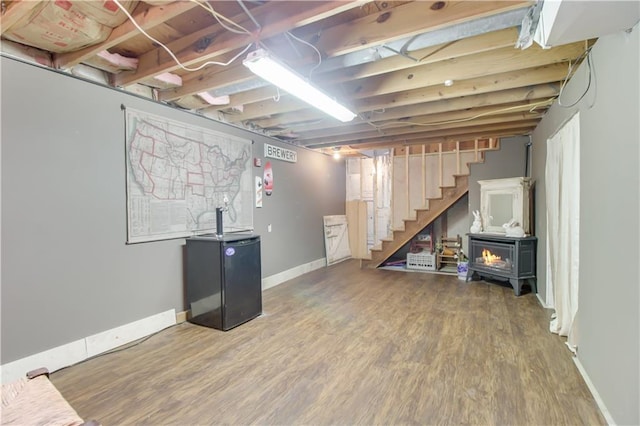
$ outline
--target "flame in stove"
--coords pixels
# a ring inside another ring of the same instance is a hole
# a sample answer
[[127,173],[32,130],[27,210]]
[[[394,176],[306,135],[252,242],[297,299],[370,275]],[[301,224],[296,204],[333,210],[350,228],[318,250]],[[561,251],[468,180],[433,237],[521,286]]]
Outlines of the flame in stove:
[[488,265],[492,264],[498,261],[501,261],[501,257],[493,254],[488,250],[483,248],[482,255],[485,264]]

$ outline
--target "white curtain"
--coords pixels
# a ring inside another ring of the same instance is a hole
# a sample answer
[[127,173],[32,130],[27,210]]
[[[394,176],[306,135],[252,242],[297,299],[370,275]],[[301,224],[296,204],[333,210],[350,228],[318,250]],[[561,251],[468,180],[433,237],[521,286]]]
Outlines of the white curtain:
[[576,316],[578,309],[579,267],[579,230],[580,184],[579,114],[575,114],[556,134],[547,141],[547,156],[545,176],[546,180],[547,220],[547,295],[547,303],[554,307],[555,313],[550,325],[550,331],[566,337],[568,346],[574,353],[578,342]]

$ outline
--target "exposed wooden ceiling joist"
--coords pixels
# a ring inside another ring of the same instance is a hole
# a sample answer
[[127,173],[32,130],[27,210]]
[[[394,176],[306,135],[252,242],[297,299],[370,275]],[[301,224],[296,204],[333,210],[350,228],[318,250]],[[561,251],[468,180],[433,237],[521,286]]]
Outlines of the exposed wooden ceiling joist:
[[[373,91],[373,84],[369,84],[368,92],[372,92],[370,96],[364,96],[355,89],[351,99],[356,111],[361,112],[379,110],[396,106],[402,106],[489,92],[511,88],[520,87],[552,81],[556,81],[566,75],[568,71],[568,63],[556,63],[557,56],[553,56],[532,66],[535,67],[549,67],[545,69],[540,69],[540,73],[522,72],[529,67],[519,67],[516,60],[507,65],[496,66],[496,73],[491,69],[486,70],[483,76],[477,76],[478,72],[470,71],[471,79],[457,79],[452,87],[444,87],[442,82],[448,78],[439,76],[439,81],[429,85],[411,83],[412,78],[404,78],[407,82],[400,78],[393,92],[388,85],[383,94]],[[269,99],[254,104],[244,105],[242,113],[229,116],[229,121],[238,122],[295,111],[307,107],[302,102],[290,97],[285,96],[279,100]],[[549,60],[552,65],[545,65]],[[447,66],[448,69],[456,66]]]
[[[210,35],[209,45],[203,48],[197,44],[190,43],[180,49],[179,43],[174,43],[168,46],[176,55],[181,63],[186,66],[198,64],[247,46],[256,42],[261,38],[268,38],[307,24],[350,9],[358,6],[359,2],[329,1],[323,2],[289,2],[286,12],[276,3],[269,3],[252,12],[256,20],[268,23],[263,25],[258,34],[239,34],[224,32],[219,35],[210,32],[215,28],[208,29],[196,40],[202,40],[202,36]],[[179,68],[175,61],[166,54],[157,55],[152,52],[141,56],[138,70],[134,73],[117,78],[115,84],[126,85],[141,81],[154,75],[175,70]],[[251,22],[247,16],[242,17],[234,17],[234,21],[241,21],[247,25]]]
[[[185,67],[199,67],[210,60],[225,63],[236,57],[229,66],[210,65],[194,71],[184,69],[161,47],[147,38],[128,20],[113,29],[109,36],[71,52],[53,55],[56,67],[66,70],[78,64],[98,64],[98,55],[105,51],[137,59],[137,70],[130,72],[106,69],[113,85],[127,88],[136,83],[152,85],[155,99],[169,103],[298,145],[317,148],[336,145],[379,149],[388,146],[524,134],[532,131],[545,111],[546,102],[556,96],[572,65],[584,59],[584,52],[594,42],[589,40],[544,50],[535,45],[523,50],[514,48],[527,7],[534,3],[523,1],[405,1],[371,2],[281,0],[265,2],[245,2],[248,13],[236,2],[131,2],[127,6],[139,26],[162,41]],[[345,102],[359,116],[351,122],[341,123],[259,79],[241,64],[245,49],[260,45],[325,91]],[[3,38],[10,27],[54,4],[40,1],[6,1],[2,20]],[[171,89],[151,83],[150,79],[167,72],[173,73],[178,81]],[[224,27],[215,20],[207,5],[226,18]],[[234,22],[247,30],[243,33],[232,32],[227,27]],[[42,49],[36,37],[23,44]],[[539,103],[538,109],[531,114],[526,107]],[[37,35],[41,29],[34,23],[30,30]],[[453,80],[453,86],[444,86],[445,80]]]
[[336,56],[370,47],[376,46],[399,39],[414,36],[428,31],[450,26],[472,19],[476,19],[527,6],[531,2],[513,1],[480,1],[474,2],[452,1],[437,1],[433,2],[417,1],[359,19],[333,28],[329,31],[323,31],[317,42],[317,48],[328,57]]
[[383,120],[374,122],[370,121],[351,126],[346,129],[333,127],[304,132],[297,137],[297,141],[302,144],[307,140],[337,137],[348,137],[359,133],[375,131],[392,132],[396,129],[400,128],[404,129],[413,126],[417,128],[434,129],[444,125],[460,126],[494,116],[501,116],[506,113],[534,111],[538,113],[550,105],[552,98],[545,98],[506,103],[487,106],[479,106],[473,109],[467,108],[444,112],[429,114],[418,114],[410,118]]
[[[365,141],[371,138],[385,137],[390,138],[418,133],[425,133],[424,127],[416,125],[408,124],[407,126],[398,128],[373,130],[346,135],[336,135],[328,137],[311,138],[303,141],[303,146],[314,146],[320,144],[330,144],[337,145],[348,144],[355,140]],[[535,120],[541,118],[543,114],[538,112],[531,113],[519,112],[517,113],[505,114],[482,118],[471,121],[464,121],[457,123],[444,124],[429,126],[429,132],[433,132],[445,130],[459,130],[463,128],[476,127],[492,124],[503,124],[511,122]]]
[[[363,113],[363,118],[373,122],[396,119],[405,119],[422,115],[433,114],[451,111],[456,111],[488,106],[492,106],[533,99],[547,99],[555,97],[558,93],[558,87],[551,85],[539,85],[535,86],[511,89],[484,94],[458,97],[416,105],[410,105],[378,111]],[[263,128],[286,127],[295,129],[298,122],[306,133],[318,129],[326,129],[328,125],[334,124],[330,120],[318,115],[316,110],[309,108],[302,112],[285,114],[272,118],[256,120],[256,124]],[[332,128],[350,127],[353,123],[336,123]]]
[[429,143],[429,141],[464,140],[485,137],[490,137],[499,133],[504,136],[516,131],[518,135],[531,131],[536,125],[538,121],[537,119],[527,121],[478,126],[472,129],[460,129],[423,132],[406,135],[394,136],[381,136],[362,139],[354,140],[349,143],[338,143],[325,141],[304,145],[309,148],[316,148],[346,145],[352,148],[370,149],[375,147],[377,149],[381,148],[414,144]]
[[3,12],[1,16],[0,27],[0,32],[3,34],[10,29],[15,24],[24,17],[31,13],[33,9],[39,6],[38,2],[22,0],[22,1],[12,1]]
[[[78,64],[95,55],[102,51],[117,45],[137,35],[137,30],[131,21],[128,20],[113,30],[107,40],[101,43],[76,51],[63,54],[58,54],[54,56],[54,62],[56,67],[61,68],[68,68]],[[182,14],[197,6],[197,3],[191,2],[174,2],[169,4],[150,7],[143,3],[140,4],[133,15],[135,20],[143,29],[147,30],[155,27],[163,23],[167,20]]]

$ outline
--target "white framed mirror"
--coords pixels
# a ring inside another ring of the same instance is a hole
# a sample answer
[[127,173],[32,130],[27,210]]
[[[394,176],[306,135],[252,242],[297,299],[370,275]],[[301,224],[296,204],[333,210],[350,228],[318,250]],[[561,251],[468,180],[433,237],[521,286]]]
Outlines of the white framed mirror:
[[529,196],[531,183],[531,179],[527,177],[514,177],[516,178],[495,179],[478,181],[481,187],[481,214],[484,232],[505,234],[503,225],[513,219],[521,225],[527,235],[530,233],[529,220]]

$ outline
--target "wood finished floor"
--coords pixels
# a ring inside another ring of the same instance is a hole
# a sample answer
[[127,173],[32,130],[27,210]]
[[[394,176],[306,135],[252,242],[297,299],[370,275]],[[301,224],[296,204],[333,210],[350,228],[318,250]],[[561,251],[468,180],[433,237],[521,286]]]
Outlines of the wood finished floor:
[[129,349],[101,357],[52,374],[52,381],[83,418],[99,420],[104,425],[304,424],[313,425],[385,424],[576,425],[606,424],[574,364],[562,338],[548,332],[549,313],[541,308],[534,294],[515,297],[512,288],[480,281],[467,283],[451,276],[378,270],[360,270],[358,261],[348,261],[304,275],[264,292],[264,315],[228,332],[224,332],[186,323],[174,326]]

